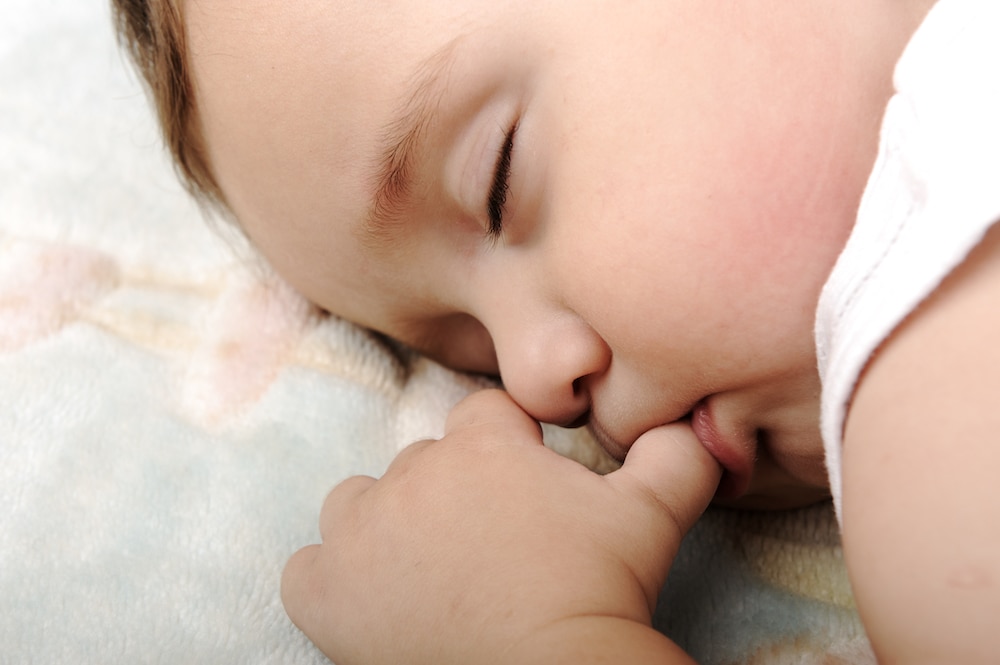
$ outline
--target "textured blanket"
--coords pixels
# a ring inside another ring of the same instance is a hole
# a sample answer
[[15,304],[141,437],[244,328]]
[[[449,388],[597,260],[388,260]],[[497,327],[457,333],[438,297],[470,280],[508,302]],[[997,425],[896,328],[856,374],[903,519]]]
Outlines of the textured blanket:
[[[348,475],[379,474],[399,448],[417,439],[439,435],[448,408],[482,383],[386,346],[376,338],[344,322],[321,316],[273,277],[236,238],[213,232],[198,209],[184,196],[161,150],[145,97],[114,45],[106,0],[3,0],[0,11],[0,663],[322,663],[327,661],[287,622],[277,594],[283,561],[298,547],[317,538],[317,512],[328,489]],[[664,592],[657,624],[705,664],[873,662],[853,608],[830,508],[769,515],[711,511],[688,538]],[[547,443],[597,470],[608,466],[585,433],[547,429]]]

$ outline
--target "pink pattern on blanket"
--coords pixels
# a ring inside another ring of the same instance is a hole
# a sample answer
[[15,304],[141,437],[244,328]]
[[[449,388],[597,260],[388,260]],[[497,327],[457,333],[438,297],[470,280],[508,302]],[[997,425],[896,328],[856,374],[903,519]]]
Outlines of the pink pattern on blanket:
[[288,362],[289,355],[295,350],[305,332],[316,323],[313,307],[283,282],[273,277],[259,279],[246,276],[236,279],[224,289],[206,322],[205,337],[195,352],[185,378],[182,399],[184,410],[196,421],[206,425],[217,424],[240,413],[241,409],[257,401],[268,389]]
[[[240,271],[217,284],[218,292],[209,287],[204,294],[212,300],[210,315],[197,326],[196,343],[183,379],[180,397],[182,412],[201,425],[221,424],[261,398],[288,363],[304,334],[317,324],[314,308],[279,279],[259,271]],[[53,335],[75,322],[97,323],[112,333],[139,345],[152,342],[147,330],[122,326],[122,314],[108,309],[108,296],[135,281],[135,276],[129,277],[113,257],[93,249],[68,243],[12,240],[0,245],[0,353],[10,353]],[[162,333],[178,344],[184,340],[164,321],[159,322],[165,326]],[[167,291],[182,286],[168,284]]]
[[120,277],[117,263],[110,257],[95,250],[67,244],[18,241],[0,250],[0,352],[10,352],[55,333],[67,324],[77,319],[83,311],[103,295],[117,286]]

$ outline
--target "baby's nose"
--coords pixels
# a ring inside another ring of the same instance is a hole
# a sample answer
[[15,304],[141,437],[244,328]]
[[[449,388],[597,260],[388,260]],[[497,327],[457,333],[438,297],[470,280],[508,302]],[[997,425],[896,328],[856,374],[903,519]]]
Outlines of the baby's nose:
[[604,372],[609,364],[611,355],[606,343],[585,322],[569,313],[548,323],[513,332],[510,337],[498,333],[496,342],[502,380],[506,389],[518,404],[533,417],[540,421],[568,427],[576,427],[586,423],[591,407],[591,383],[596,376]]

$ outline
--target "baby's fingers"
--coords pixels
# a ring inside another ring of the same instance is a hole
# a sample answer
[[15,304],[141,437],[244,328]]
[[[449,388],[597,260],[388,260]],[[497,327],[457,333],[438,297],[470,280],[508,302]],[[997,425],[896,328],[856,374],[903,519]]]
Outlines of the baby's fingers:
[[308,635],[320,634],[315,627],[323,625],[325,618],[323,600],[328,593],[328,586],[335,577],[328,568],[331,560],[329,548],[338,535],[350,530],[349,524],[356,516],[358,498],[372,487],[377,480],[367,476],[354,476],[338,484],[328,495],[320,512],[319,525],[321,537],[325,545],[313,545],[302,548],[291,556],[284,569],[281,581],[281,597],[287,613],[293,622]]
[[628,489],[652,497],[672,520],[682,535],[686,533],[698,519],[713,498],[721,478],[722,468],[702,445],[688,425],[680,422],[652,429],[638,438],[630,450],[622,467],[612,474],[612,481]]
[[319,521],[320,534],[324,541],[332,537],[337,529],[337,525],[342,525],[346,515],[355,510],[355,503],[360,496],[367,491],[376,483],[375,479],[369,476],[358,475],[348,478],[334,487],[327,496],[321,509]]
[[461,430],[482,432],[486,438],[485,443],[501,442],[506,443],[514,441],[536,444],[542,444],[542,433],[539,424],[520,408],[506,392],[494,388],[475,392],[465,398],[454,407],[447,419],[445,428],[446,434],[451,435]]
[[280,588],[281,599],[286,612],[293,623],[310,637],[317,632],[314,628],[323,623],[321,599],[327,594],[326,581],[320,567],[321,545],[310,545],[299,550],[288,560],[283,571]]

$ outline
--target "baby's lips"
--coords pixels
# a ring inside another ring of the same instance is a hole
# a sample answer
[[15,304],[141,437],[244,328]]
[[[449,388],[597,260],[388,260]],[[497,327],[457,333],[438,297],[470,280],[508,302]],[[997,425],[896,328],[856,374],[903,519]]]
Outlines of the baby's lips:
[[707,452],[719,463],[725,472],[719,487],[718,498],[732,499],[740,497],[748,490],[753,472],[756,440],[741,440],[721,432],[713,415],[712,404],[707,400],[703,400],[693,408],[690,420],[690,427]]

